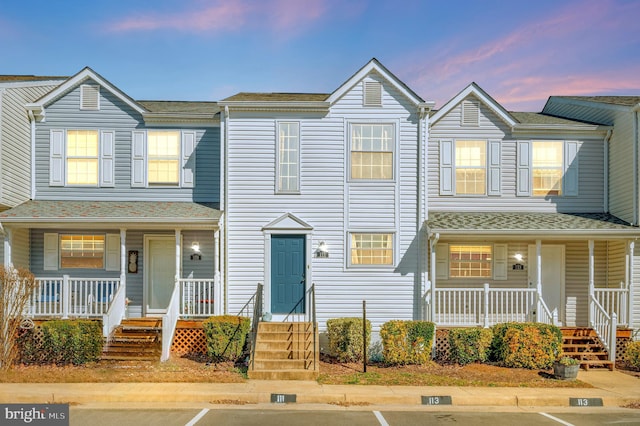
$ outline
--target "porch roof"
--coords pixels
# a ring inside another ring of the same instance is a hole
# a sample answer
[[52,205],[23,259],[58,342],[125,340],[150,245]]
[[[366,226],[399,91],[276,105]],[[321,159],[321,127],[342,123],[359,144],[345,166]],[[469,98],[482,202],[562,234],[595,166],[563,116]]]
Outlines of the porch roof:
[[204,227],[208,228],[217,226],[221,215],[221,211],[209,205],[192,202],[165,202],[131,201],[37,201],[31,200],[13,208],[0,213],[0,223],[14,226],[43,227],[56,227],[77,224],[85,226],[103,226],[107,224],[117,224],[123,227],[159,226],[174,227],[181,225],[192,227]]
[[542,239],[556,239],[577,237],[598,239],[617,238],[640,238],[640,228],[632,226],[612,215],[601,213],[537,213],[515,212],[430,212],[426,225],[429,234],[483,236],[511,236],[516,237],[523,236],[538,237]]

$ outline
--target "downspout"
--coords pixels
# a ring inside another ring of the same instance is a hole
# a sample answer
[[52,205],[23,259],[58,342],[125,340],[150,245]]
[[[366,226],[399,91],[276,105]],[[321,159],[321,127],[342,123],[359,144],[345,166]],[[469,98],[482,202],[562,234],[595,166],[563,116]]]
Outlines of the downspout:
[[604,212],[607,213],[609,212],[609,187],[608,189],[609,181],[609,144],[612,134],[612,129],[608,130],[604,140],[604,146],[603,150],[604,160],[604,198],[603,202]]
[[224,169],[222,174],[224,198],[222,207],[223,211],[223,218],[224,236],[221,250],[224,274],[223,280],[224,313],[228,314],[228,293],[229,295],[228,286],[228,220],[229,222],[228,213],[228,161],[229,109],[228,105],[225,105],[224,110],[224,126],[223,139],[222,143],[224,147],[223,152],[223,159]]
[[36,138],[35,134],[36,132],[36,126],[35,128],[36,122],[35,117],[32,110],[28,110],[28,114],[31,126],[31,168],[30,172],[31,178],[31,194],[30,199],[33,200],[35,199],[35,182],[36,184],[35,177],[35,158]]
[[430,285],[430,314],[431,316],[430,321],[435,323],[435,308],[436,304],[435,297],[436,273],[436,246],[438,242],[439,238],[439,233],[435,233],[430,236],[430,256],[431,260],[430,273],[431,278]]
[[633,143],[633,174],[634,178],[633,182],[634,212],[633,218],[635,226],[638,226],[639,222],[638,213],[639,206],[638,181],[640,177],[638,175],[638,144],[640,141],[638,125],[638,111],[640,111],[640,104],[637,104],[633,110],[633,132],[634,136]]

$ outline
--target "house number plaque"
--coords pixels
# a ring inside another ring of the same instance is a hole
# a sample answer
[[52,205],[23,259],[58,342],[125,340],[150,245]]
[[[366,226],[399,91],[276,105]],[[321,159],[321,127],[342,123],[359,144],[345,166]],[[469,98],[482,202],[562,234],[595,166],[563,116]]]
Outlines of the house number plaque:
[[273,394],[272,392],[271,397],[271,403],[295,403],[296,401],[296,394]]
[[450,396],[422,396],[422,405],[451,405],[452,403],[452,397]]

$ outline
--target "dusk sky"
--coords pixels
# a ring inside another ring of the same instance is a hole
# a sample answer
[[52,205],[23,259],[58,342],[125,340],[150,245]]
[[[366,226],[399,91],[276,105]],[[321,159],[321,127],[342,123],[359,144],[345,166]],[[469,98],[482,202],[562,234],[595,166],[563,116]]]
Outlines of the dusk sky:
[[72,75],[87,65],[135,99],[188,100],[219,100],[241,91],[266,92],[332,92],[374,56],[425,100],[435,100],[437,109],[473,80],[510,111],[540,111],[549,95],[640,95],[640,0],[520,0],[446,1],[394,0],[193,0],[25,1],[4,0],[0,9],[0,74]]

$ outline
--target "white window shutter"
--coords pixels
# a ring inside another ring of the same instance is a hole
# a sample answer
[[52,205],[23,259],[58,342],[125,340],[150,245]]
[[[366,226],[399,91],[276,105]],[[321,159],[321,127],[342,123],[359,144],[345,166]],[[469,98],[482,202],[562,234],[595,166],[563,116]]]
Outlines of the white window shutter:
[[440,195],[454,195],[455,182],[454,167],[454,155],[453,140],[440,140]]
[[501,195],[501,140],[489,140],[488,143],[489,150],[488,155],[488,195],[493,196],[497,196]]
[[106,245],[105,251],[106,255],[105,264],[105,269],[108,271],[120,271],[120,234],[107,234],[105,239]]
[[517,187],[516,196],[531,196],[532,193],[531,188],[532,181],[531,170],[531,141],[517,141]]
[[493,276],[494,280],[507,280],[508,276],[508,244],[494,244],[493,249]]
[[44,257],[43,270],[58,270],[58,233],[44,233]]
[[568,141],[565,143],[564,164],[563,195],[568,196],[578,196],[578,182],[579,178],[578,157],[579,143],[575,141]]
[[64,169],[65,161],[64,157],[65,145],[65,134],[64,130],[56,130],[50,130],[50,186],[64,186],[65,178],[65,167]]
[[195,167],[195,162],[196,160],[195,155],[196,133],[195,131],[183,131],[182,134],[182,187],[190,188],[194,187]]
[[132,159],[131,176],[131,187],[146,187],[146,131],[132,131],[132,140],[131,155]]
[[436,246],[436,280],[447,280],[449,277],[449,244],[445,243],[438,243]]
[[111,187],[115,186],[115,180],[114,175],[115,169],[114,165],[115,133],[114,131],[101,131],[100,136],[100,186],[105,187]]

